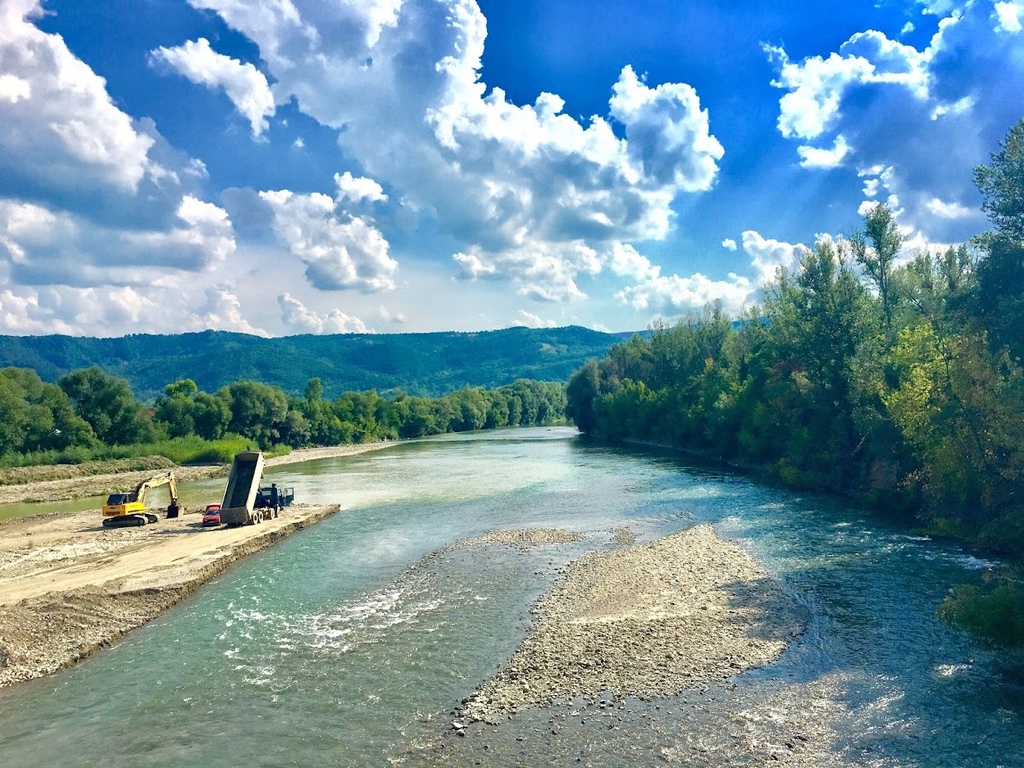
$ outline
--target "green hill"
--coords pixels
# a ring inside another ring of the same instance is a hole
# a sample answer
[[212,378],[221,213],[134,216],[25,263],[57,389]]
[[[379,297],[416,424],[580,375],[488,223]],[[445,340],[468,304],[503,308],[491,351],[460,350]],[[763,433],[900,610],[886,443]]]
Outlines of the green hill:
[[34,369],[44,381],[54,382],[69,371],[94,365],[129,381],[137,397],[148,402],[161,393],[165,385],[182,378],[192,378],[202,390],[210,392],[237,380],[250,379],[281,387],[287,394],[300,395],[310,377],[320,377],[326,397],[335,397],[343,392],[375,389],[382,394],[401,389],[412,395],[438,397],[468,386],[498,387],[522,378],[563,382],[589,358],[603,358],[611,345],[632,335],[603,333],[575,326],[552,329],[515,328],[468,333],[304,335],[270,338],[218,331],[172,335],[133,335],[116,338],[92,338],[61,336],[0,336],[0,367],[13,366]]

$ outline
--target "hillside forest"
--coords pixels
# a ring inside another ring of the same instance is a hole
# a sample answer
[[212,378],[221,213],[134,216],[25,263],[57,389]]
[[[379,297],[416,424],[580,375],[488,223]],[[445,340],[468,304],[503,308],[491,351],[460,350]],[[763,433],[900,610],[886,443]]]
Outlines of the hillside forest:
[[[583,432],[613,441],[648,442],[701,452],[713,458],[760,469],[788,486],[850,495],[904,520],[916,516],[932,534],[954,536],[1018,560],[1024,553],[1024,120],[1020,121],[974,178],[993,229],[962,246],[900,260],[903,238],[892,211],[882,204],[868,212],[860,230],[843,239],[820,239],[794,269],[780,271],[775,281],[764,287],[764,301],[733,322],[715,305],[690,320],[614,346],[603,359],[586,363],[569,381],[567,412]],[[1024,644],[1024,581],[1018,568],[987,574],[987,582],[955,589],[942,608],[946,616],[1000,641]]]

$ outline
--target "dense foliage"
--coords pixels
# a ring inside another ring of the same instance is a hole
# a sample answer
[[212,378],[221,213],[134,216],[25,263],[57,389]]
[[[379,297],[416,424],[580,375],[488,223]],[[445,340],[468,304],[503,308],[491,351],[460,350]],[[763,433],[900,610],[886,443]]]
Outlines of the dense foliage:
[[[1011,556],[1024,554],[1024,135],[1024,119],[1014,127],[990,165],[978,169],[975,177],[995,229],[966,246],[898,261],[903,241],[890,209],[881,204],[868,213],[861,231],[844,240],[821,239],[792,272],[784,270],[764,290],[764,301],[735,323],[714,306],[688,321],[614,346],[602,360],[585,364],[568,382],[567,413],[583,431],[611,440],[653,441],[767,469],[788,485],[855,495],[894,513],[920,515],[932,529],[964,537]],[[982,619],[978,614],[997,617],[1024,592],[1016,575],[1008,573],[951,596],[943,613],[1002,642],[1024,643],[1019,604],[1013,617]],[[1006,626],[1022,628],[1008,639]]]
[[612,344],[625,337],[577,327],[549,329],[514,328],[474,333],[304,335],[278,338],[266,338],[218,331],[173,335],[134,335],[117,338],[82,338],[62,336],[0,337],[0,365],[33,369],[46,382],[54,383],[73,371],[99,365],[106,373],[126,380],[137,397],[148,404],[161,395],[166,384],[187,375],[200,389],[211,393],[240,380],[251,380],[278,387],[288,396],[301,396],[309,379],[319,377],[326,395],[333,399],[348,391],[406,392],[423,397],[439,397],[468,386],[492,389],[523,379],[564,382],[587,358],[604,355]]
[[177,461],[220,461],[247,444],[267,449],[277,446],[337,445],[483,429],[550,424],[564,420],[565,392],[562,384],[524,380],[493,390],[466,387],[442,398],[416,398],[403,393],[383,398],[374,391],[345,393],[333,400],[325,399],[319,378],[309,379],[302,397],[289,397],[281,389],[258,381],[240,380],[211,393],[204,392],[189,378],[167,385],[150,410],[136,400],[127,382],[94,367],[75,371],[61,378],[58,385],[46,384],[31,370],[12,368],[0,369],[0,465],[16,466],[54,461],[77,462],[99,458],[120,458],[145,452],[163,454]]

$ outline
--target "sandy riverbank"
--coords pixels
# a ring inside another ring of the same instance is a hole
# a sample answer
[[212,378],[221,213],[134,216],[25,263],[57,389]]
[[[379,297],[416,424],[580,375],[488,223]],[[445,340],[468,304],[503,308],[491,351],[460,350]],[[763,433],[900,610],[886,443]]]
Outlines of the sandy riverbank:
[[[0,521],[0,687],[39,677],[70,665],[158,615],[240,559],[339,510],[337,506],[305,506],[300,504],[287,508],[280,517],[254,527],[203,529],[199,510],[185,510],[181,517],[142,527],[103,529],[98,511],[21,517]],[[144,471],[73,477],[0,487],[0,503],[65,500],[109,493],[112,488],[130,487],[154,474],[153,469]],[[396,443],[382,443],[303,449],[266,461],[269,467],[384,449]],[[227,475],[228,465],[173,468],[181,482]]]
[[137,628],[187,596],[241,558],[260,550],[338,511],[339,507],[294,505],[261,525],[232,528],[202,528],[199,512],[141,527],[105,529],[94,512],[32,518],[3,526],[0,537],[0,687],[40,677],[70,665]]

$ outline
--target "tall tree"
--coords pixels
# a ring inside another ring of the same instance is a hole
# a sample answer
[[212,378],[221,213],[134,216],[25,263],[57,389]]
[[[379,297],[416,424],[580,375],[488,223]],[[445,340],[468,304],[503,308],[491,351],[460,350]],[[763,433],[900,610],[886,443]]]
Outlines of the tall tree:
[[891,283],[894,262],[903,244],[904,239],[889,207],[884,204],[878,204],[865,215],[865,228],[851,236],[850,241],[856,261],[863,266],[868,276],[877,288],[882,308],[884,326],[887,336],[891,337],[893,330],[893,317],[895,298]]
[[76,413],[91,426],[97,438],[108,445],[129,445],[153,440],[156,434],[150,413],[135,398],[127,380],[109,375],[97,366],[86,369],[80,369],[64,376],[58,381],[58,385],[67,395]]
[[992,154],[990,165],[976,167],[973,179],[985,198],[983,207],[996,229],[978,238],[982,253],[977,269],[978,290],[976,294],[977,315],[995,347],[1006,347],[1019,362],[1024,359],[1024,280],[1024,118],[1010,130],[1001,145],[1001,151]]

